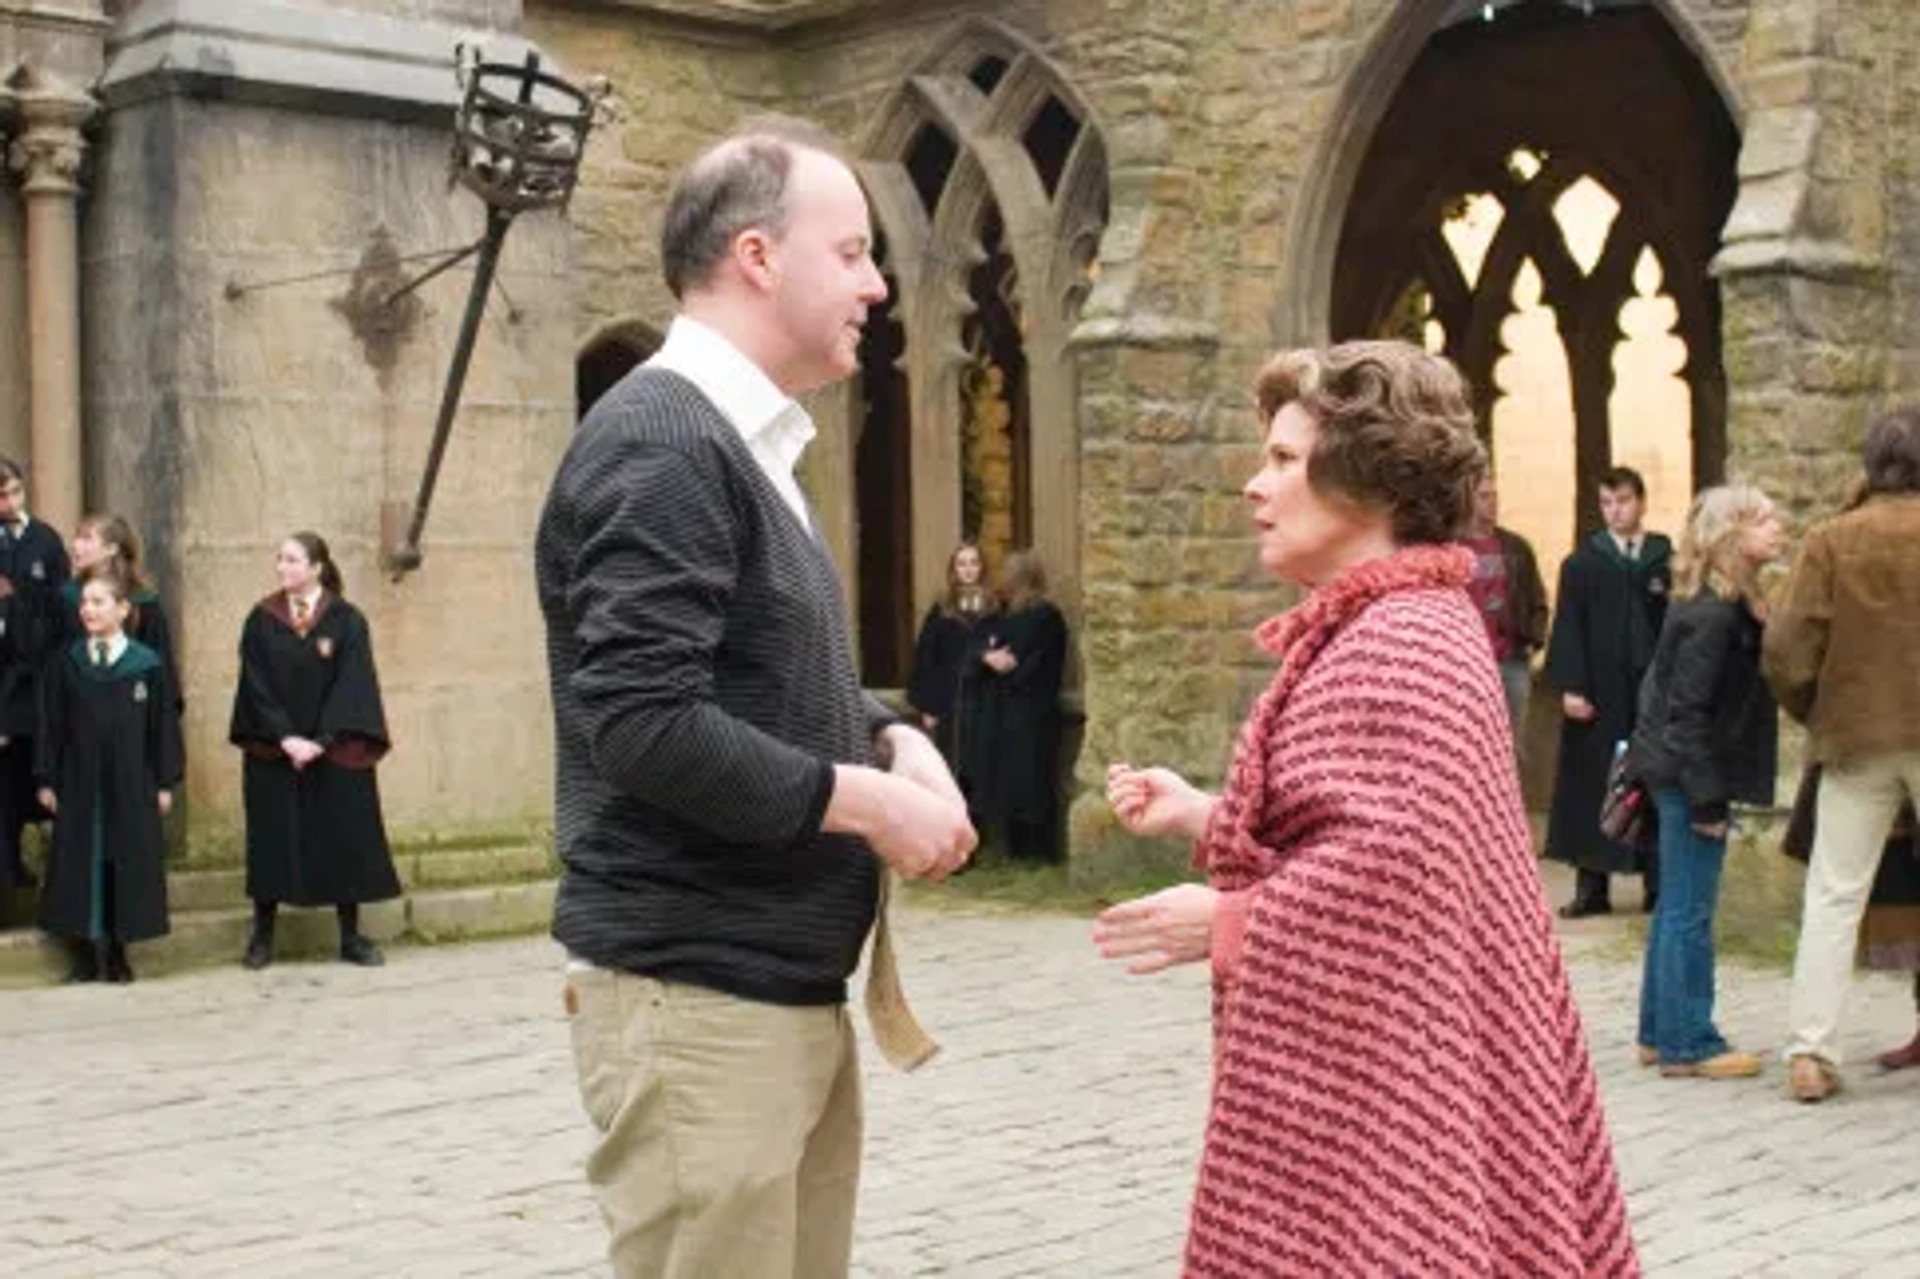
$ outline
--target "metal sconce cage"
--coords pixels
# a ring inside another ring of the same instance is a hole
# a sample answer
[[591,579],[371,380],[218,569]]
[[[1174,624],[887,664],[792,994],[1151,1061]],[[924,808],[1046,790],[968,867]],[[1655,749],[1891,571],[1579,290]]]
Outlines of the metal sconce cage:
[[540,68],[538,55],[530,52],[523,64],[482,62],[465,47],[459,53],[457,76],[465,92],[454,123],[452,177],[494,209],[515,213],[532,209],[565,208],[573,191],[596,110],[596,100],[585,91]]

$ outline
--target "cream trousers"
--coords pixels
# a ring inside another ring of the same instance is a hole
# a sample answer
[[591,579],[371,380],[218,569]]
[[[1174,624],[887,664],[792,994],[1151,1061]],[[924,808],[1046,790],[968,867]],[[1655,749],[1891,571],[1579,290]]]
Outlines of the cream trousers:
[[1904,798],[1920,795],[1920,753],[1900,753],[1838,767],[1827,765],[1820,782],[1814,842],[1809,864],[1789,1009],[1790,1033],[1784,1056],[1812,1055],[1836,1066],[1842,1061],[1837,1037],[1854,968],[1858,931],[1887,838]]
[[568,972],[566,999],[582,1101],[598,1136],[586,1172],[611,1234],[609,1254],[618,1279],[844,1279],[849,1270],[862,1141],[862,1113],[858,1056],[845,1006],[789,1007],[755,1002],[706,989],[594,968]]

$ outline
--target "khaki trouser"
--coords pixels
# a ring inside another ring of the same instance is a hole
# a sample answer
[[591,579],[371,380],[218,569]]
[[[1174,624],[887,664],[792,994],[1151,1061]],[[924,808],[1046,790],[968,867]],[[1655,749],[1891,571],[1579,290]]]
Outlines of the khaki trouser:
[[862,1136],[859,1065],[849,1016],[844,1006],[792,1007],[764,1004],[693,986],[595,969],[568,972],[567,1004],[582,1100],[599,1137],[587,1163],[588,1177],[611,1233],[609,1256],[619,1279],[844,1279],[849,1271]]
[[1817,803],[1817,819],[1806,883],[1803,916],[1795,963],[1789,1013],[1790,1033],[1784,1056],[1812,1055],[1836,1066],[1841,1062],[1838,1033],[1854,965],[1859,927],[1886,841],[1904,798],[1920,795],[1920,753],[1900,753],[1841,767],[1829,764],[1822,773]]

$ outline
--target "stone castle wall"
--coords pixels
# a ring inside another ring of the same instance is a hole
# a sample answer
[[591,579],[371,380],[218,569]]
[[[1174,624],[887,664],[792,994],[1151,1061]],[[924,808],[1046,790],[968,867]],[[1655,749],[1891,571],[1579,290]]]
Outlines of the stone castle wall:
[[[1110,209],[1095,281],[1074,336],[1079,485],[1035,500],[1075,503],[1081,534],[1071,598],[1088,723],[1072,829],[1077,865],[1112,875],[1169,855],[1123,838],[1094,792],[1107,760],[1166,763],[1206,782],[1221,775],[1238,717],[1271,670],[1246,633],[1290,597],[1258,572],[1239,491],[1259,457],[1247,382],[1274,347],[1324,339],[1332,252],[1365,141],[1430,31],[1433,9],[1385,0],[1062,0],[814,6],[820,17],[775,33],[746,21],[688,20],[698,5],[489,0],[311,0],[343,21],[519,29],[571,76],[607,75],[614,116],[596,137],[569,220],[527,218],[511,235],[502,279],[522,317],[489,316],[428,535],[427,568],[397,587],[376,570],[383,510],[412,497],[467,277],[439,280],[396,334],[355,332],[340,279],[226,297],[226,284],[349,265],[477,236],[478,201],[443,189],[444,127],[427,107],[354,109],[350,94],[224,93],[161,76],[114,106],[98,139],[86,232],[90,504],[123,506],[152,536],[186,650],[195,808],[218,819],[236,806],[224,721],[240,616],[270,585],[271,546],[285,530],[312,524],[335,540],[353,594],[373,618],[399,746],[384,775],[397,827],[518,820],[547,806],[549,731],[526,541],[571,420],[574,355],[617,325],[662,330],[674,308],[658,278],[658,217],[672,174],[727,125],[754,109],[793,109],[854,140],[870,136],[906,79],[972,26],[993,22],[1051,63],[1085,103],[1106,144]],[[1920,175],[1902,142],[1920,121],[1920,14],[1899,0],[1660,0],[1657,5],[1720,89],[1742,131],[1741,188],[1720,261],[1732,476],[1763,483],[1800,523],[1829,508],[1853,470],[1852,449],[1871,410],[1920,386],[1920,312],[1910,306],[1920,242]],[[848,397],[824,397],[807,479],[844,564],[853,530]],[[18,289],[0,280],[0,368],[11,358]],[[0,272],[18,247],[17,212],[0,209]],[[0,442],[25,429],[16,405],[0,405]]]
[[[526,826],[550,819],[551,751],[541,631],[531,579],[531,539],[543,491],[572,426],[573,285],[564,226],[551,215],[527,214],[511,229],[425,533],[425,567],[396,584],[381,571],[383,533],[414,499],[472,272],[455,269],[389,309],[377,300],[430,262],[396,260],[477,240],[484,222],[478,198],[447,186],[454,27],[383,22],[356,28],[327,13],[329,40],[357,33],[420,62],[397,80],[328,85],[298,45],[314,33],[274,26],[285,15],[252,11],[259,24],[233,52],[234,79],[215,97],[205,85],[156,73],[109,77],[84,238],[89,506],[124,511],[145,534],[176,631],[186,695],[193,843],[216,846],[239,825],[238,758],[226,741],[241,624],[252,603],[275,588],[273,552],[286,533],[310,527],[329,539],[352,599],[370,619],[395,749],[381,770],[389,823],[396,837]],[[500,4],[435,5],[434,16],[469,22],[500,17]]]
[[[1301,0],[1252,7],[1223,0],[1055,0],[1051,3],[883,6],[736,49],[656,39],[627,17],[536,7],[530,28],[584,67],[665,88],[599,182],[620,190],[618,214],[583,223],[578,244],[588,325],[615,316],[594,294],[638,297],[642,313],[666,315],[650,256],[659,190],[673,166],[742,106],[779,105],[815,116],[851,139],[863,136],[904,78],[971,19],[999,22],[1052,62],[1088,103],[1108,146],[1111,209],[1096,282],[1076,337],[1081,478],[1077,500],[1083,536],[1075,604],[1088,724],[1072,831],[1077,857],[1112,869],[1140,851],[1114,829],[1094,791],[1107,760],[1162,761],[1206,781],[1220,776],[1239,714],[1270,671],[1246,631],[1290,599],[1257,571],[1238,491],[1257,461],[1258,431],[1245,387],[1275,346],[1324,339],[1331,253],[1364,143],[1436,19],[1390,0]],[[1720,264],[1730,400],[1729,475],[1764,484],[1800,523],[1829,508],[1855,466],[1852,451],[1868,412],[1917,382],[1909,241],[1920,236],[1913,163],[1896,143],[1916,121],[1912,66],[1920,16],[1889,0],[1662,0],[1656,6],[1699,61],[1743,132],[1740,193]],[[832,470],[815,480],[822,506],[851,500]]]

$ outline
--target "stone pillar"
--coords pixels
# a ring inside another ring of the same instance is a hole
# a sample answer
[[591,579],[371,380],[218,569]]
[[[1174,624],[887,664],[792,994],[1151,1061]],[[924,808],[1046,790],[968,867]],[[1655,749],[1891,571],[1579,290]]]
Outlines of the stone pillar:
[[1895,130],[1887,96],[1868,70],[1880,37],[1874,24],[1877,5],[1757,0],[1743,55],[1748,105],[1738,169],[1740,189],[1713,267],[1723,289],[1724,354],[1729,384],[1729,476],[1762,486],[1797,530],[1835,511],[1860,471],[1858,448],[1865,420],[1883,402],[1889,337],[1896,314],[1887,254],[1888,186]]
[[29,89],[16,95],[20,129],[9,150],[10,167],[21,176],[26,208],[27,295],[31,469],[29,506],[55,528],[67,533],[83,513],[79,288],[77,199],[84,144],[80,129],[96,110],[93,100],[83,93]]

